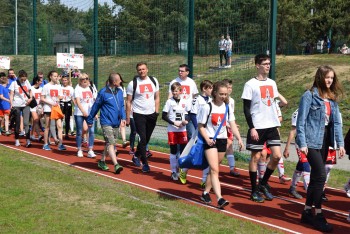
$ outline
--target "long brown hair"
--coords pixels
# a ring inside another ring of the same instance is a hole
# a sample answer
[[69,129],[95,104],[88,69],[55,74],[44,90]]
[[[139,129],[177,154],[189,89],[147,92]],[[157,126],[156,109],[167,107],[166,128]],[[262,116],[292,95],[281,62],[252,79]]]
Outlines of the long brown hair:
[[[215,100],[218,94],[219,89],[222,87],[223,87],[227,88],[227,84],[223,81],[218,81],[213,84],[212,96],[213,100]],[[227,94],[227,96],[224,102],[226,103],[224,104],[228,104],[229,102],[229,97]]]
[[[312,87],[315,87],[317,88],[319,93],[320,97],[325,98],[332,99],[330,100],[336,101],[340,98],[338,97],[343,94],[343,91],[341,85],[333,68],[327,65],[323,65],[325,66],[320,66],[316,72],[314,82]],[[329,89],[327,87],[325,82],[325,78],[326,76],[329,72],[333,72],[334,76],[332,84]],[[311,87],[311,92],[312,90],[312,88]]]

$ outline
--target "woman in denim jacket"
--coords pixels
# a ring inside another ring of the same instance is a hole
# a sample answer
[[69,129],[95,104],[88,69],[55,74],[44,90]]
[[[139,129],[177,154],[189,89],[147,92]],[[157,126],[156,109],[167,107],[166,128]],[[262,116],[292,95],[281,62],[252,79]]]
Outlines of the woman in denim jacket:
[[[311,167],[310,183],[307,192],[307,196],[304,210],[300,222],[313,225],[316,229],[324,232],[328,232],[332,230],[332,225],[328,224],[322,213],[321,207],[322,199],[321,197],[326,178],[325,166],[325,162],[327,155],[329,146],[335,147],[335,143],[339,148],[339,154],[341,158],[345,155],[344,144],[338,104],[336,102],[339,96],[342,92],[340,85],[335,72],[330,66],[321,66],[317,70],[312,88],[306,91],[300,100],[298,116],[296,128],[297,132],[296,142],[301,152],[306,154]],[[315,205],[315,216],[311,213],[312,205]]]

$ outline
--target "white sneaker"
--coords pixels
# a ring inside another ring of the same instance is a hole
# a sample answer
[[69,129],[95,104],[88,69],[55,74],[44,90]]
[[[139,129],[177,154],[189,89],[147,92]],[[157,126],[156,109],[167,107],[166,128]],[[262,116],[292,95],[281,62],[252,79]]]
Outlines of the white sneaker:
[[349,210],[349,214],[347,218],[347,221],[350,222],[350,212]]
[[178,174],[176,172],[172,172],[171,177],[172,180],[177,181],[178,179]]
[[347,183],[344,187],[344,189],[346,193],[347,197],[349,197],[350,199],[350,185],[348,184]]
[[96,156],[96,155],[93,150],[89,150],[88,152],[88,156],[86,157],[91,158],[95,158]]
[[83,157],[83,153],[82,150],[78,150],[77,155],[78,157],[82,158]]
[[20,143],[18,139],[15,140],[15,145],[16,147],[20,146]]

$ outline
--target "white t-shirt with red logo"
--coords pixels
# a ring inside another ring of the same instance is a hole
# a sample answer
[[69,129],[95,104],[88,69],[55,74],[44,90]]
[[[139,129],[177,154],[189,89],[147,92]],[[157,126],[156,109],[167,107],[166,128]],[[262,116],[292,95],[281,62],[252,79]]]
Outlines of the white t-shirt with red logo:
[[[212,107],[211,113],[209,113],[210,109],[209,105],[204,105],[200,110],[197,116],[198,125],[199,124],[206,124],[207,121],[206,131],[209,137],[213,138],[223,119],[226,111],[226,104],[224,103],[220,106],[215,105],[212,101],[211,103]],[[228,113],[226,117],[226,121],[223,124],[217,137],[217,139],[226,139],[227,137],[227,132],[226,125],[227,127],[227,122],[235,121],[235,117],[233,111],[229,105]],[[208,117],[209,114],[209,119]]]
[[[163,112],[167,112],[168,113],[168,117],[171,121],[175,122],[176,121],[181,121],[185,120],[185,115],[187,114],[188,104],[187,100],[181,98],[179,102],[175,102],[174,98],[171,98],[167,100],[165,105],[163,109]],[[176,127],[174,125],[168,124],[167,132],[185,132],[186,130],[186,126]]]
[[[74,97],[77,99],[79,99],[81,105],[86,113],[89,114],[91,110],[91,108],[95,100],[94,99],[93,93],[92,93],[90,88],[88,87],[86,87],[84,88],[78,85],[77,85],[74,91]],[[74,115],[82,116],[83,114],[78,106],[77,105],[74,109]]]
[[279,95],[276,83],[271,79],[267,78],[266,80],[260,80],[253,78],[245,83],[244,89],[241,97],[242,99],[251,100],[250,112],[252,117],[253,124],[256,129],[263,129],[275,127],[281,126],[280,125],[276,109],[275,100]]
[[192,114],[196,114],[196,115],[198,114],[200,109],[208,103],[211,102],[211,97],[208,97],[208,101],[206,101],[204,97],[202,95],[198,95],[198,96],[194,98],[192,102],[190,111]]
[[14,95],[12,105],[15,107],[25,107],[28,100],[28,98],[24,92],[23,89],[27,92],[28,95],[30,95],[29,92],[31,90],[31,86],[28,80],[24,81],[26,82],[21,83],[23,90],[17,83],[17,81],[12,82],[10,86],[9,85],[9,90],[14,92]]
[[[138,76],[137,78],[137,86],[135,92],[134,98],[132,102],[132,112],[140,114],[147,115],[151,114],[155,112],[155,93],[160,90],[159,89],[159,84],[157,79],[155,77],[154,79],[156,83],[156,87],[153,83],[149,77],[148,76],[145,80],[141,80]],[[127,95],[133,95],[133,80],[128,84],[127,89]]]
[[72,86],[68,85],[66,87],[62,86],[62,97],[63,95],[62,101],[65,102],[69,102],[73,99],[74,95],[74,90]]
[[193,79],[192,79],[188,77],[184,80],[180,79],[182,78],[177,77],[177,78],[171,81],[169,85],[169,93],[171,93],[171,85],[176,82],[179,82],[181,85],[182,91],[181,95],[180,95],[182,99],[188,100],[189,103],[192,103],[193,95],[199,94],[198,93],[198,91],[197,86]]
[[59,104],[59,97],[62,97],[62,88],[60,84],[54,84],[48,83],[43,87],[42,92],[42,96],[45,96],[45,100],[46,99],[51,105],[48,105],[47,103],[44,103],[44,112],[51,112],[51,106],[52,105],[54,104]]

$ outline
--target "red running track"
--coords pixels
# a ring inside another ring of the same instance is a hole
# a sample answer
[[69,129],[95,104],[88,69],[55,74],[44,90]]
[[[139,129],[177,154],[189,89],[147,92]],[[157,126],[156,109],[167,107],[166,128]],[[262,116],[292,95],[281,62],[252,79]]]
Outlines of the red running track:
[[[238,178],[231,177],[227,166],[221,166],[220,181],[222,185],[222,195],[231,203],[223,210],[216,209],[216,197],[212,193],[213,206],[204,205],[199,198],[202,192],[199,185],[202,173],[198,170],[190,170],[187,177],[187,184],[183,185],[179,182],[175,182],[170,179],[170,168],[168,154],[161,153],[152,151],[153,155],[149,160],[150,164],[151,172],[145,174],[141,172],[141,168],[135,167],[131,161],[131,157],[127,150],[117,146],[120,153],[118,157],[119,162],[124,168],[121,174],[117,175],[113,173],[112,161],[106,160],[111,170],[106,172],[102,171],[97,168],[97,162],[100,157],[98,154],[97,159],[79,158],[76,155],[75,139],[64,142],[67,147],[67,151],[58,151],[56,146],[51,146],[52,151],[46,151],[42,150],[42,144],[34,142],[31,148],[19,147],[15,147],[13,137],[0,136],[1,145],[20,151],[75,167],[81,170],[87,171],[111,178],[115,180],[130,184],[167,196],[195,205],[203,206],[217,212],[221,212],[233,217],[251,221],[256,223],[262,225],[288,233],[319,233],[309,226],[299,223],[300,215],[303,209],[305,200],[298,200],[293,198],[288,195],[289,184],[280,184],[277,177],[272,177],[270,181],[272,188],[272,192],[275,196],[274,201],[266,201],[263,203],[256,203],[249,200],[250,190],[250,182],[247,170],[240,170],[241,176]],[[327,188],[327,192],[328,202],[323,203],[323,209],[329,223],[335,227],[333,233],[350,233],[350,223],[345,221],[350,209],[350,199],[346,197],[344,191],[330,188]],[[103,142],[96,140],[94,149],[97,154],[103,152]],[[301,184],[297,189],[304,198],[306,195]],[[21,139],[21,143],[24,145],[26,141]]]

